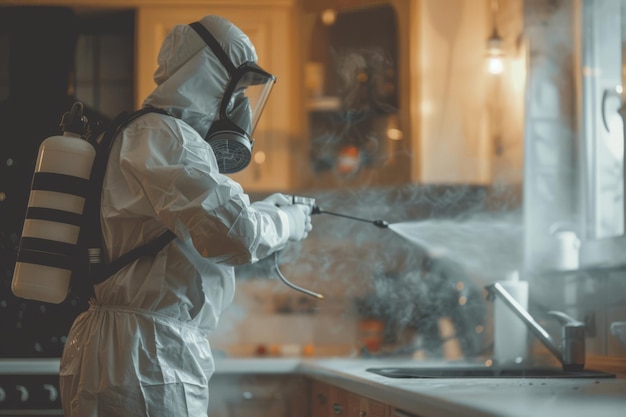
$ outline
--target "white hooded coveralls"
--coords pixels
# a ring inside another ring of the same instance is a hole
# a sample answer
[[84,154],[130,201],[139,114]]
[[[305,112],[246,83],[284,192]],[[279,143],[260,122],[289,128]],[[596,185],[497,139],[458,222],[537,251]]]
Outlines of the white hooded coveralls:
[[[207,336],[216,326],[221,312],[232,301],[234,293],[234,265],[257,261],[284,247],[289,239],[289,218],[272,204],[261,202],[251,204],[240,185],[220,173],[209,144],[203,139],[218,111],[220,100],[229,79],[227,71],[193,29],[186,25],[178,25],[171,30],[161,47],[155,79],[157,86],[143,104],[164,109],[175,117],[150,113],[135,120],[116,138],[110,157],[104,182],[101,218],[107,258],[111,260],[149,241],[168,227],[178,237],[153,258],[140,258],[95,287],[96,299],[87,311],[78,317],[70,330],[61,361],[60,378],[62,403],[66,417],[205,416],[209,407],[208,381],[215,368]],[[246,61],[256,61],[256,53],[247,36],[229,22],[216,16],[208,16],[200,20],[219,42],[236,67]]]

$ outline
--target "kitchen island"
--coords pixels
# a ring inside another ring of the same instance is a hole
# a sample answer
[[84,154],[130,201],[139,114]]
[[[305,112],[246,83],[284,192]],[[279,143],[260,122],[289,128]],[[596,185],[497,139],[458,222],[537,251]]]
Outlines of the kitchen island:
[[428,363],[406,360],[379,360],[339,358],[335,359],[299,359],[295,358],[275,359],[246,359],[218,358],[216,362],[216,375],[252,373],[274,375],[300,375],[311,381],[325,384],[388,405],[391,411],[389,415],[413,415],[419,417],[487,416],[512,417],[552,417],[556,416],[581,417],[595,416],[602,417],[623,417],[626,413],[626,379],[600,378],[463,378],[406,379],[390,378],[365,371],[369,368],[397,366],[428,366]]

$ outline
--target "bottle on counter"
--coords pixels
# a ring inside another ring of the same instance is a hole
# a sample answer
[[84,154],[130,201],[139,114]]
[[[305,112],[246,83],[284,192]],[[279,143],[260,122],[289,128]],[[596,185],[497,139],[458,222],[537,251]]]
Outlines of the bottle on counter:
[[[525,364],[529,358],[529,350],[528,329],[523,321],[501,300],[497,298],[494,303],[494,344],[493,359],[495,364],[499,366],[513,364],[518,365]],[[512,271],[507,276],[505,280],[499,282],[505,289],[524,309],[528,310],[528,296],[529,290],[528,281],[520,280],[518,271]]]

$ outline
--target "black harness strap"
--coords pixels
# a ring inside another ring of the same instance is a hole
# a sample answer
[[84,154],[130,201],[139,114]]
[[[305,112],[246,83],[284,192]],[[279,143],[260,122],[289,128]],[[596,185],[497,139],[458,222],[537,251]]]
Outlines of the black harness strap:
[[116,273],[124,267],[134,261],[145,256],[154,256],[170,242],[177,237],[171,230],[166,230],[149,242],[139,247],[132,249],[109,264],[98,274],[92,277],[93,284],[97,284],[104,281],[110,276]]
[[[151,107],[146,107],[131,113],[124,112],[116,117],[109,128],[101,135],[100,140],[96,138],[90,141],[97,149],[96,157],[91,172],[91,183],[83,217],[83,225],[79,239],[79,246],[91,250],[102,251],[103,241],[100,218],[103,184],[108,160],[114,140],[124,127],[137,118],[148,113],[158,113],[166,115],[171,115],[164,110]],[[158,236],[142,246],[132,249],[107,265],[98,255],[95,260],[91,258],[91,254],[84,253],[85,263],[89,261],[89,294],[93,294],[93,285],[104,281],[130,263],[144,256],[154,256],[177,236],[170,230],[166,230]],[[85,287],[84,276],[78,278],[83,282],[77,282],[73,279],[73,283],[84,295]]]

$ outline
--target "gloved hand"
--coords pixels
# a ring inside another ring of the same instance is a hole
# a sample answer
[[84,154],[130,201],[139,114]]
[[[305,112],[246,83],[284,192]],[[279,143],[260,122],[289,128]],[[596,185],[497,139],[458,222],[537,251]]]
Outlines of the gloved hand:
[[308,232],[312,230],[311,215],[311,209],[309,206],[301,204],[292,204],[294,205],[284,206],[279,208],[289,217],[289,227],[290,231],[289,238],[290,241],[299,241],[304,239],[308,236]]
[[287,195],[280,193],[276,193],[269,196],[262,200],[263,201],[278,207],[288,206],[291,205],[292,201],[292,196]]

